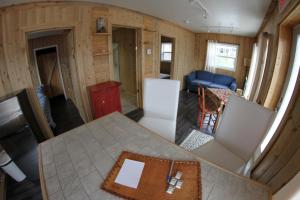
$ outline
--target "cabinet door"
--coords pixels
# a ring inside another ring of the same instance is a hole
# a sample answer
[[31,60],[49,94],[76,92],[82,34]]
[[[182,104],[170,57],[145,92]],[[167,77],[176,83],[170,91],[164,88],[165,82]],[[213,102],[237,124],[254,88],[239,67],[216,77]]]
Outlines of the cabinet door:
[[97,93],[93,94],[93,103],[94,113],[94,117],[95,119],[101,117],[105,115],[105,109],[104,111],[106,101],[105,100],[105,96],[100,92],[95,92]]
[[110,88],[110,89],[106,91],[105,100],[105,104],[104,113],[107,114],[117,111],[121,112],[120,107],[120,97],[118,92],[118,88]]
[[94,119],[98,118],[111,113],[117,111],[121,112],[121,108],[120,97],[119,88],[117,87],[109,87],[111,88],[100,89],[102,90],[93,93],[92,96],[92,101],[94,112]]

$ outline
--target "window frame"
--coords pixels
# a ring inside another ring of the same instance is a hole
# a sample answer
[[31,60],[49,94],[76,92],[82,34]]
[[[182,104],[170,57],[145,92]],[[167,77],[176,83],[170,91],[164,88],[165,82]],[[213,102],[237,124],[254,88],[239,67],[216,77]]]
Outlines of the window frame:
[[[170,62],[171,64],[173,57],[173,43],[171,42],[161,42],[161,48],[160,52],[161,62]],[[164,51],[163,53],[163,45],[165,44],[170,44],[171,46],[171,52]],[[169,60],[165,60],[163,55],[166,53],[170,53],[171,55],[171,59]]]
[[[215,64],[214,68],[219,69],[221,69],[235,72],[237,68],[237,63],[239,54],[240,44],[229,43],[223,42],[216,42],[216,45],[223,45],[227,46],[236,47],[237,53],[236,52],[236,57],[234,58],[233,57],[219,56],[215,55]],[[229,58],[234,59],[234,65],[233,68],[221,66],[219,65],[217,65],[216,60],[217,57]]]

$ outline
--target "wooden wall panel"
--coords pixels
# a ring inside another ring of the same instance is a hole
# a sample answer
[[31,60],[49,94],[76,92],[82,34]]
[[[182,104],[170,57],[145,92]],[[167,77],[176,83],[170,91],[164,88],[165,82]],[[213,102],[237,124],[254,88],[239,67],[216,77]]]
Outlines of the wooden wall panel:
[[197,34],[196,50],[198,54],[198,58],[197,67],[200,69],[204,69],[206,60],[207,42],[207,40],[212,40],[225,43],[239,44],[239,52],[237,62],[236,71],[232,71],[220,69],[217,69],[216,72],[217,73],[225,74],[236,78],[238,87],[243,89],[246,73],[246,66],[244,66],[244,59],[251,59],[252,53],[253,45],[255,41],[255,38],[247,37],[243,37],[239,36],[222,34],[206,33],[201,33]]
[[[4,51],[3,37],[3,33],[4,32],[0,31],[0,80],[0,95],[3,96],[13,91],[12,89],[11,82],[10,82],[7,68],[5,56]],[[2,22],[2,15],[0,13],[0,22]],[[3,29],[2,23],[0,25],[1,29],[0,30],[4,30]]]
[[143,15],[129,10],[115,7],[110,7],[109,10],[110,20],[112,25],[120,25],[126,27],[130,27],[141,28],[143,27],[144,19],[143,20],[144,16]]
[[[148,77],[158,77],[160,57],[159,53],[160,45],[160,34],[164,35],[174,37],[176,41],[175,70],[175,79],[183,81],[183,76],[196,68],[195,61],[195,53],[194,48],[195,34],[176,25],[147,15],[116,7],[90,3],[60,2],[44,2],[18,5],[0,9],[1,30],[0,49],[1,80],[0,87],[0,94],[6,94],[12,91],[26,87],[32,88],[35,84],[31,78],[30,67],[28,62],[26,32],[54,29],[72,29],[74,36],[74,46],[67,44],[68,48],[71,52],[69,56],[69,61],[71,68],[71,81],[75,91],[73,92],[81,115],[87,121],[92,119],[88,96],[86,89],[87,86],[113,78],[113,64],[111,55],[101,58],[95,58],[93,55],[93,30],[95,27],[92,16],[93,10],[98,9],[106,12],[109,20],[108,27],[109,33],[111,33],[111,25],[117,25],[136,28],[141,35],[138,38],[142,45],[142,54],[138,56],[140,64],[141,78]],[[106,63],[108,59],[109,65],[94,65],[95,61],[99,63],[103,58]],[[146,48],[152,49],[152,55],[146,55]],[[108,37],[108,48],[111,49],[111,37]]]
[[5,13],[2,18],[3,28],[3,45],[5,60],[7,67],[7,72],[11,86],[12,91],[9,92],[14,91],[28,87],[32,87],[32,83],[30,73],[28,69],[28,63],[26,53],[26,48],[25,35],[22,35],[20,29],[18,29],[19,20],[18,19],[18,13],[16,9],[11,9],[11,11]]
[[[264,86],[260,95],[260,99],[264,100],[264,106],[271,109],[275,109],[280,99],[284,83],[287,73],[287,68],[285,63],[287,62],[285,56],[281,56],[289,53],[289,49],[286,48],[286,45],[288,45],[287,41],[290,41],[291,33],[283,33],[287,31],[280,28],[280,24],[291,12],[300,2],[300,0],[294,0],[289,3],[286,8],[284,12],[280,13],[279,12],[278,6],[276,6],[273,12],[267,17],[266,22],[261,28],[261,31],[257,35],[261,34],[263,32],[267,32],[273,36],[272,44],[273,44],[270,60],[270,65],[268,66],[269,72],[267,76],[264,80]],[[280,33],[281,34],[285,35],[285,39],[284,37],[279,38]],[[288,17],[293,17],[292,15]]]
[[[157,33],[152,31],[144,30],[143,33],[143,52],[144,58],[143,69],[143,74],[144,78],[152,78],[157,77],[157,71],[156,73],[157,67],[156,50],[154,47],[154,46],[157,41]],[[147,49],[149,49],[151,50],[151,54],[149,56],[147,53]]]
[[[102,82],[106,81],[110,79],[110,58],[112,50],[111,49],[111,44],[109,44],[111,41],[111,32],[110,21],[108,15],[109,11],[108,8],[102,8],[96,7],[92,9],[91,30],[92,37],[93,55],[93,66],[95,74],[96,83]],[[106,26],[106,32],[101,34],[96,33],[96,25],[98,17],[102,17],[105,21],[107,25]]]
[[295,95],[296,102],[292,106],[285,122],[277,138],[272,147],[259,164],[252,172],[252,177],[257,180],[261,182],[265,183],[271,186],[274,193],[279,189],[293,177],[300,169],[300,129],[299,131],[300,123],[300,93],[296,90]]
[[[274,193],[277,191],[296,175],[300,169],[300,146],[299,142],[300,138],[300,119],[299,115],[300,111],[300,75],[298,74],[296,86],[285,114],[281,123],[278,129],[275,133],[270,143],[256,162],[252,171],[251,174],[253,178],[269,185]],[[269,106],[276,105],[282,91],[282,85],[286,78],[286,73],[283,72],[290,69],[289,60],[291,56],[292,40],[292,35],[293,27],[300,23],[300,1],[291,1],[291,5],[296,5],[295,9],[288,10],[289,13],[282,13],[277,17],[285,16],[284,20],[279,24],[278,46],[271,51],[277,51],[274,72],[268,98],[274,97],[274,101],[271,99]]]
[[[174,38],[175,42],[174,61],[174,67],[173,78],[181,81],[181,88],[184,88],[185,86],[184,80],[184,76],[196,69],[196,61],[195,56],[196,52],[195,47],[195,34],[189,31],[179,28],[181,27],[175,26],[171,23],[165,21],[161,21],[158,25],[158,28],[160,36],[165,36],[169,37]],[[160,60],[160,55],[158,55],[158,63]],[[159,69],[156,72],[159,73]]]

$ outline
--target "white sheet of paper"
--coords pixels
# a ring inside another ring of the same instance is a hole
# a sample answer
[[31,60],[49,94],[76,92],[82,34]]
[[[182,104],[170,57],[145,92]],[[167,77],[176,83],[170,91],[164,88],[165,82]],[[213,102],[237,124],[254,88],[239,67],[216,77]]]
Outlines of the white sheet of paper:
[[125,159],[125,160],[115,180],[116,183],[129,187],[134,188],[136,189],[140,180],[145,163],[128,159]]

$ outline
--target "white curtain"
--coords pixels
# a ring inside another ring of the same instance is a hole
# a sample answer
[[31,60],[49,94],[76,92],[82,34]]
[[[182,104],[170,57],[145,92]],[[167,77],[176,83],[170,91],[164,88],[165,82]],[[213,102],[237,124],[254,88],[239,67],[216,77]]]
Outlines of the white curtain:
[[245,98],[249,100],[252,89],[253,89],[253,85],[257,68],[258,64],[257,66],[258,51],[258,47],[256,43],[253,46],[252,56],[250,68],[248,76],[246,83],[246,85],[244,93]]
[[215,71],[215,60],[216,50],[216,46],[217,42],[210,40],[208,40],[207,49],[206,61],[205,66],[205,71],[208,71],[214,73]]

